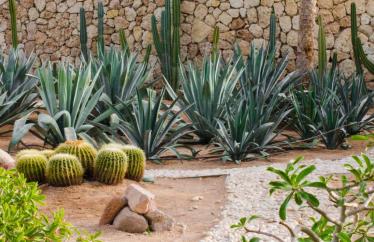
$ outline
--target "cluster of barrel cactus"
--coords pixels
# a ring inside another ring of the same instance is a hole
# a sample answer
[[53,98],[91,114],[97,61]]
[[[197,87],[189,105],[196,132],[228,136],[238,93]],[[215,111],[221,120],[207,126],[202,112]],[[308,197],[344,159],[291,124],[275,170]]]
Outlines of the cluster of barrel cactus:
[[146,162],[146,158],[144,152],[139,148],[131,145],[109,144],[102,146],[98,152],[93,146],[81,140],[75,141],[67,141],[61,144],[54,150],[44,150],[28,149],[22,150],[16,154],[17,165],[16,167],[19,172],[23,173],[27,180],[41,183],[48,182],[49,185],[56,186],[63,186],[78,185],[82,183],[84,177],[88,179],[93,179],[106,184],[118,184],[125,178],[139,181],[143,178]]

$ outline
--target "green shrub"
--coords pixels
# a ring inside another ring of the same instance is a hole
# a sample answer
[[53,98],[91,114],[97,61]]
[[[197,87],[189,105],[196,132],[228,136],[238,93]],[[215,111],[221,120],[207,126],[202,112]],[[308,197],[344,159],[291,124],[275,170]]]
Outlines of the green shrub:
[[81,164],[76,156],[69,154],[56,154],[51,157],[47,165],[47,169],[46,174],[48,183],[53,186],[65,186],[78,185],[83,182],[83,178],[84,170]]
[[93,146],[82,140],[78,140],[76,141],[65,141],[67,142],[61,144],[56,148],[55,152],[56,154],[61,153],[71,154],[76,156],[79,160],[84,168],[85,176],[89,178],[92,177],[94,168],[94,164],[97,153],[96,149]]
[[84,242],[90,241],[94,242],[98,242],[99,233],[93,234],[87,234],[87,237],[80,236],[80,232],[75,228],[64,220],[64,214],[63,210],[55,211],[51,216],[47,216],[38,210],[39,206],[43,203],[44,197],[38,188],[36,183],[27,183],[23,175],[17,173],[13,170],[5,170],[0,167],[0,185],[1,189],[0,193],[1,197],[0,202],[0,241],[66,241],[76,232],[78,236],[77,241]]
[[41,183],[45,182],[45,175],[47,162],[47,158],[43,155],[40,153],[29,153],[21,156],[17,158],[16,168],[18,172],[23,173],[27,180],[30,181],[35,181]]
[[127,170],[128,164],[128,159],[125,153],[119,149],[115,148],[109,148],[104,149],[100,150],[97,156],[95,164],[95,174],[94,176],[97,181],[107,184],[111,185],[120,183],[124,178]]
[[[322,176],[317,179],[310,179],[310,176],[316,169],[315,165],[308,165],[298,164],[302,160],[302,156],[289,163],[285,167],[280,169],[273,167],[269,167],[268,170],[276,175],[277,179],[270,182],[270,195],[276,193],[284,193],[284,199],[279,208],[279,217],[281,220],[280,224],[289,232],[290,237],[290,241],[309,242],[331,241],[333,242],[368,241],[373,241],[372,229],[374,228],[374,209],[373,196],[374,192],[371,184],[374,178],[374,164],[369,157],[364,154],[360,156],[353,156],[354,163],[348,163],[344,164],[347,174],[343,175],[338,175],[339,183],[331,176]],[[287,223],[287,210],[288,206],[291,202],[296,204],[300,208],[292,211],[301,211],[309,210],[314,212],[315,216],[309,218],[310,223],[306,222],[305,217],[301,223],[294,227]],[[232,228],[239,229],[244,229],[244,233],[253,232],[269,238],[279,240],[274,233],[267,233],[263,231],[250,228],[250,223],[258,217],[254,214],[253,216],[241,218],[239,223],[232,225]],[[329,198],[323,200],[327,202],[325,208],[336,208],[340,216],[334,216],[333,212],[321,207],[319,198],[322,194],[326,194]],[[259,241],[257,237],[249,239],[243,234],[241,241]]]

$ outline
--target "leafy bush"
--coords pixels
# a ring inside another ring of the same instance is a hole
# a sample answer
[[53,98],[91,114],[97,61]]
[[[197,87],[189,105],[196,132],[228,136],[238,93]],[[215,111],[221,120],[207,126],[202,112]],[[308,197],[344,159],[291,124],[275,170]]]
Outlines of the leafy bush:
[[99,242],[98,237],[100,233],[92,234],[87,234],[88,238],[80,236],[80,232],[64,220],[64,211],[60,210],[54,213],[49,217],[39,211],[38,207],[43,203],[44,197],[38,188],[36,183],[27,183],[25,178],[21,175],[12,170],[8,171],[0,168],[0,193],[1,197],[0,202],[0,241],[63,241],[70,238],[74,233],[78,233],[77,241],[90,241]]
[[174,109],[178,100],[173,101],[169,106],[163,104],[165,90],[162,90],[161,93],[156,96],[156,91],[147,88],[147,92],[144,94],[137,92],[137,100],[132,103],[131,107],[127,107],[123,110],[115,109],[119,119],[117,127],[121,134],[125,135],[127,139],[125,142],[129,142],[143,149],[147,157],[151,159],[158,159],[161,153],[167,150],[175,151],[177,144],[179,138],[192,131],[190,125],[185,124],[181,118],[181,116],[190,106],[185,107],[175,113]]
[[42,112],[38,114],[38,118],[37,122],[27,123],[28,115],[16,121],[10,148],[14,147],[31,128],[35,127],[33,134],[42,139],[48,144],[55,146],[66,140],[66,128],[73,131],[78,135],[82,137],[86,137],[89,130],[93,128],[93,125],[87,124],[92,111],[97,104],[102,93],[102,89],[93,91],[97,79],[97,75],[92,77],[90,64],[86,67],[80,67],[77,71],[70,65],[61,64],[55,68],[50,64],[46,67],[43,67],[38,70],[38,75],[40,79],[40,84],[39,93],[47,113]]
[[[233,65],[225,63],[220,54],[217,58],[207,57],[204,60],[203,66],[201,70],[197,68],[190,62],[186,70],[182,64],[180,67],[180,76],[183,95],[180,95],[179,103],[181,107],[192,106],[185,112],[193,125],[195,132],[200,138],[202,142],[209,142],[214,136],[214,132],[213,130],[217,128],[217,119],[223,118],[225,116],[226,104],[231,100],[233,92],[242,72],[243,71],[236,72],[237,61]],[[167,90],[169,94],[175,101],[179,96],[175,93],[170,85],[166,83]]]
[[[281,223],[289,231],[292,241],[296,240],[302,242],[317,241],[373,241],[374,238],[371,232],[374,227],[374,208],[373,197],[374,191],[370,184],[374,178],[374,164],[364,153],[361,157],[353,156],[356,165],[348,164],[343,165],[349,175],[340,175],[341,184],[332,186],[331,181],[331,177],[321,177],[316,181],[308,179],[308,176],[314,172],[316,168],[314,165],[305,166],[299,164],[301,157],[288,164],[285,169],[268,168],[269,171],[277,175],[278,179],[269,183],[270,187],[270,195],[277,191],[283,192],[287,195],[279,209],[279,216],[282,221]],[[296,229],[286,224],[288,203],[294,201],[298,206],[313,210],[320,218],[310,217],[311,225],[299,225],[300,234],[296,232]],[[249,222],[255,220],[256,216],[241,219],[238,224],[233,225],[232,228],[237,228],[274,238],[278,238],[275,234],[248,229]],[[336,207],[339,211],[340,216],[336,218],[327,211],[319,207],[320,203],[318,198],[321,193],[327,193],[331,207]],[[255,238],[249,240],[243,234],[242,241],[259,241]],[[313,193],[308,188],[314,188],[318,190]]]

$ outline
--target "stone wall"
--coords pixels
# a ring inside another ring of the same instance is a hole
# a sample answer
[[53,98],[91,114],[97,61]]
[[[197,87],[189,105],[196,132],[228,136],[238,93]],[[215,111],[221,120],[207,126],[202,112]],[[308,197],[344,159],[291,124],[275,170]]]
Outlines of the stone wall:
[[[290,60],[289,70],[294,68],[297,48],[299,23],[298,8],[299,0],[183,0],[181,9],[183,14],[181,42],[182,46],[182,60],[189,59],[199,60],[210,48],[213,29],[215,25],[219,26],[221,34],[220,47],[225,58],[231,56],[234,43],[238,43],[244,53],[248,53],[251,42],[258,46],[269,36],[269,17],[272,5],[274,7],[278,20],[278,54],[282,56],[289,52]],[[79,44],[79,10],[82,5],[87,11],[89,46],[96,46],[97,26],[96,0],[18,0],[18,18],[19,36],[27,52],[33,51],[43,60],[48,59],[54,60],[65,59],[76,62],[80,53]],[[150,19],[153,13],[159,19],[163,4],[163,0],[105,0],[106,19],[105,24],[106,43],[118,44],[119,40],[118,30],[124,28],[131,47],[144,53],[146,46],[152,42]],[[326,27],[328,49],[337,51],[340,64],[346,73],[352,72],[354,68],[350,38],[350,0],[318,0],[318,13],[323,16]],[[370,54],[370,58],[374,57],[374,0],[356,0],[360,35],[365,51]],[[0,48],[5,50],[10,42],[10,37],[7,0],[0,0]],[[152,55],[151,61],[156,63],[156,58]]]

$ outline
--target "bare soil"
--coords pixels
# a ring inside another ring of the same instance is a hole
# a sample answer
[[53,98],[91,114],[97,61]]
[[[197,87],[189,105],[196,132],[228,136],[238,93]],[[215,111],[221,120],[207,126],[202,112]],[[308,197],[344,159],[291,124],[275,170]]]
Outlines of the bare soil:
[[[87,182],[82,185],[62,188],[46,186],[42,186],[43,194],[46,195],[46,205],[41,208],[43,211],[48,213],[61,208],[65,209],[65,216],[66,220],[79,227],[91,231],[100,230],[102,233],[101,239],[106,242],[112,242],[124,241],[128,242],[145,241],[149,242],[188,241],[199,241],[210,228],[219,221],[219,214],[225,200],[225,188],[224,184],[225,178],[223,177],[188,179],[168,179],[164,178],[156,179],[155,184],[143,183],[141,185],[155,194],[158,207],[174,218],[178,224],[173,231],[169,232],[142,234],[131,234],[115,230],[112,225],[102,226],[98,226],[99,219],[108,201],[115,195],[122,195],[129,184],[134,182],[126,180],[121,184],[114,186],[109,186],[94,182]],[[202,196],[202,200],[196,201],[191,201],[194,196]]]

